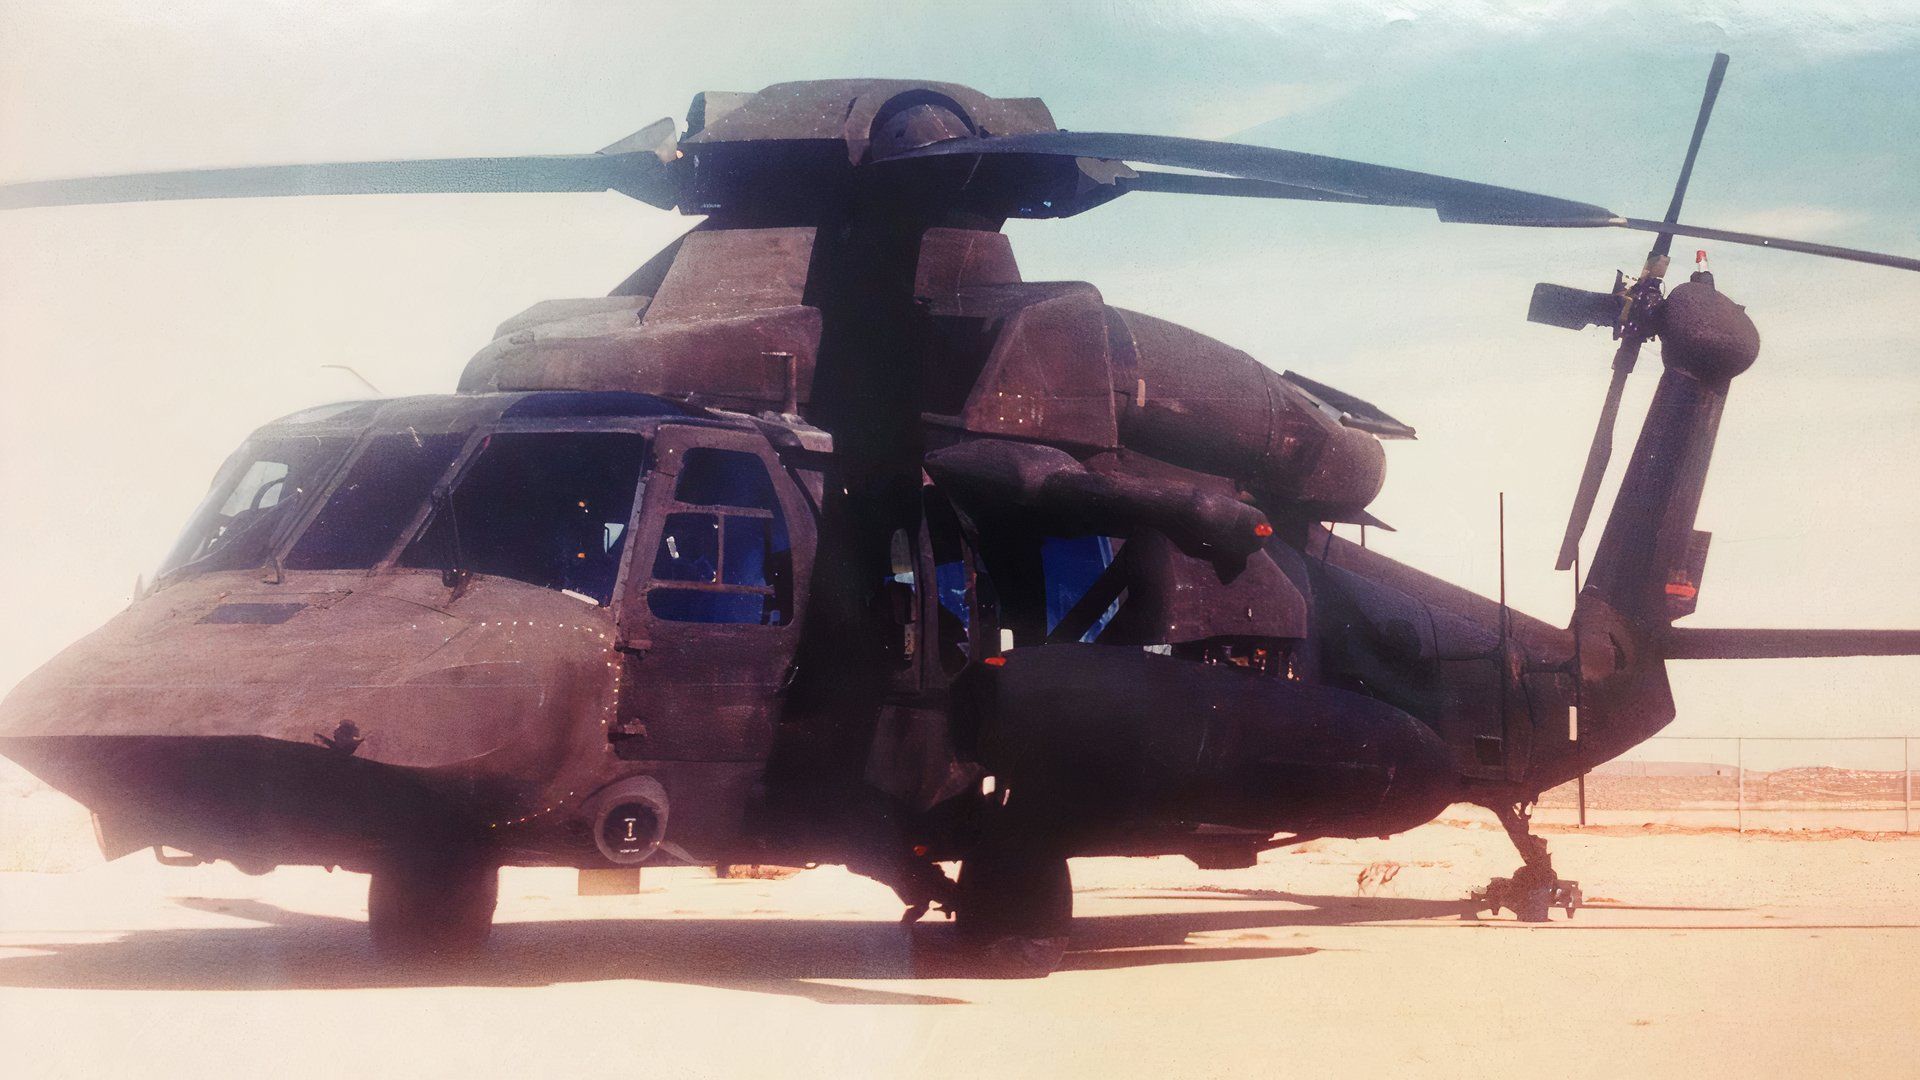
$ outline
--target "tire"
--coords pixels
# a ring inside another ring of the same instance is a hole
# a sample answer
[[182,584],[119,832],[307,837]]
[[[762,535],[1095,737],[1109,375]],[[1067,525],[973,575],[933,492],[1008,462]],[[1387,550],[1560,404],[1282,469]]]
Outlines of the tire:
[[956,930],[967,945],[978,952],[991,974],[1006,977],[1043,977],[1060,967],[1069,939],[1073,900],[1070,872],[1065,855],[1043,848],[986,843],[963,861],[957,892]]
[[474,860],[402,860],[373,871],[369,887],[369,925],[376,952],[386,960],[406,963],[459,960],[476,954],[488,940],[498,896],[499,870],[493,863]]
[[1510,901],[1518,922],[1526,923],[1545,923],[1549,921],[1549,915],[1555,893],[1553,885],[1531,887],[1517,891],[1517,895]]

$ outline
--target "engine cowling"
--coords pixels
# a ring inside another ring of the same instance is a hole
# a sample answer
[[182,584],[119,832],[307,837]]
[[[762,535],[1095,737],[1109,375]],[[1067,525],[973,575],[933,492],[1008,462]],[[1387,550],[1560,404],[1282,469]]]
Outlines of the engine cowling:
[[1301,504],[1318,520],[1347,520],[1371,503],[1385,482],[1385,455],[1376,436],[1341,424],[1338,413],[1323,407],[1294,383],[1243,352],[1186,327],[1129,311],[1109,308],[1119,434],[1124,446],[1184,467],[1231,478],[1250,491],[1273,500]]

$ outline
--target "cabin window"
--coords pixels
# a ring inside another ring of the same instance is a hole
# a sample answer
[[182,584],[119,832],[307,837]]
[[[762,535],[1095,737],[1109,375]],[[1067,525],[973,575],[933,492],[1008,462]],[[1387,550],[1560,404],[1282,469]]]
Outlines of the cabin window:
[[791,619],[791,550],[784,517],[764,462],[756,454],[698,446],[685,452],[674,492],[674,508],[665,517],[651,566],[647,605],[655,618],[684,622],[783,625]]
[[[923,505],[933,571],[931,586],[938,603],[934,609],[933,648],[944,673],[954,675],[965,666],[972,648],[970,638],[976,607],[992,608],[993,589],[989,577],[975,566],[970,552],[963,541],[960,525],[951,504],[931,487],[923,488]],[[990,610],[983,615],[986,624],[997,624],[997,613]]]
[[889,561],[887,571],[881,581],[877,599],[881,620],[888,629],[885,640],[887,655],[895,666],[904,669],[912,666],[916,653],[920,628],[918,624],[919,606],[917,562],[913,533],[907,528],[894,530],[889,545]]
[[461,570],[514,579],[606,604],[612,596],[645,454],[646,440],[642,435],[619,432],[528,432],[491,434],[449,494],[435,506],[429,526],[402,554],[400,565]]
[[467,438],[463,433],[420,434],[412,431],[372,437],[312,523],[307,527],[284,561],[288,569],[327,570],[372,568],[386,555],[424,504],[433,485],[442,477]]
[[[1088,535],[1068,538],[1047,537],[1041,543],[1041,556],[1046,593],[1047,625],[1050,634],[1056,630],[1066,615],[1085,594],[1113,560],[1112,544],[1107,537]],[[1111,606],[1079,640],[1094,641],[1109,620],[1113,610]]]

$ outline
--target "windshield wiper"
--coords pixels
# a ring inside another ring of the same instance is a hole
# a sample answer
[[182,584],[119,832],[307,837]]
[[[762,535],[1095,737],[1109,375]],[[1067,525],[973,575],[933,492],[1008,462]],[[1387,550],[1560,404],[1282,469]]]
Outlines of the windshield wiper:
[[456,600],[472,576],[466,568],[454,495],[451,487],[443,487],[434,493],[433,500],[436,516],[444,514],[449,536],[442,576],[442,583],[452,591]]

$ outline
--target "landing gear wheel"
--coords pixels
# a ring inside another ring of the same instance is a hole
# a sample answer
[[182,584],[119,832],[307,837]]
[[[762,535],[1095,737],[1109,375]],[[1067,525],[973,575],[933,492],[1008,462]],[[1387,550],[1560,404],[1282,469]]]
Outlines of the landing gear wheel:
[[1503,908],[1514,912],[1518,922],[1547,923],[1552,908],[1562,908],[1570,920],[1584,901],[1579,883],[1560,879],[1543,882],[1530,878],[1528,869],[1523,866],[1510,878],[1494,878],[1486,888],[1473,892],[1472,898],[1481,908],[1497,915]]
[[1551,884],[1541,885],[1536,884],[1517,889],[1510,902],[1514,904],[1514,912],[1517,920],[1524,923],[1544,923],[1548,921],[1554,889]]
[[1067,858],[1052,851],[988,844],[963,861],[957,890],[956,931],[986,964],[989,973],[1002,977],[1042,978],[1058,968],[1066,951],[1072,915],[1073,895]]
[[1563,907],[1569,919],[1583,902],[1583,895],[1578,883],[1556,877],[1546,843],[1530,833],[1530,803],[1500,805],[1493,808],[1525,862],[1510,878],[1495,878],[1486,888],[1473,892],[1472,899],[1478,907],[1496,914],[1503,908],[1513,911],[1517,920],[1524,923],[1546,923],[1552,908]]
[[376,952],[384,959],[399,962],[445,961],[466,958],[478,952],[489,936],[498,896],[498,867],[489,862],[477,860],[419,858],[398,860],[373,871],[369,891],[369,924]]

